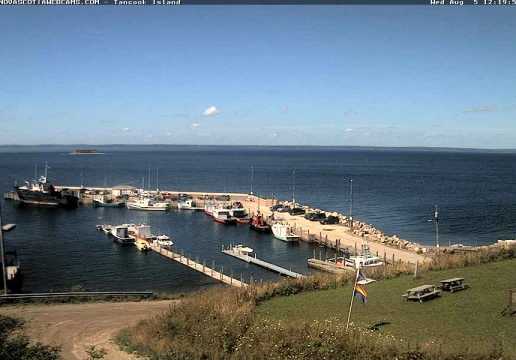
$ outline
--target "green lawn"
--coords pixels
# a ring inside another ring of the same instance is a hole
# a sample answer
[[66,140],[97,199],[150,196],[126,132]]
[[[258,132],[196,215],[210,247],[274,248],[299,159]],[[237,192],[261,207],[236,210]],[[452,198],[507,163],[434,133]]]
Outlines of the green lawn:
[[[365,286],[368,296],[368,302],[364,307],[358,298],[354,300],[351,321],[364,328],[369,328],[375,324],[383,322],[389,323],[379,327],[378,334],[393,336],[398,342],[409,343],[412,348],[417,345],[441,347],[444,352],[453,349],[462,351],[485,352],[502,347],[506,355],[516,359],[516,316],[501,316],[501,312],[508,304],[508,290],[516,287],[516,259],[471,267],[425,273],[418,279],[408,276],[377,282]],[[261,304],[257,309],[258,316],[269,319],[292,322],[297,321],[332,320],[346,323],[352,291],[352,285],[334,290],[311,292],[288,297],[279,297]],[[417,286],[427,284],[439,285],[439,280],[463,276],[471,289],[452,293],[443,292],[441,297],[424,303],[404,301],[401,295],[408,289]]]

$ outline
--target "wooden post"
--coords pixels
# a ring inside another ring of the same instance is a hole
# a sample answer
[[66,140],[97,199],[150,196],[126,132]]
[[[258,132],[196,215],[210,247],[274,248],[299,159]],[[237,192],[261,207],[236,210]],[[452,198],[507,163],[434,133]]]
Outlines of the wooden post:
[[393,252],[392,257],[392,264],[396,263],[395,262],[395,255]]
[[377,258],[378,257],[378,253],[379,254],[377,249],[376,254]]
[[387,264],[386,256],[386,252],[384,250],[384,263]]
[[231,270],[230,275],[230,285],[232,285],[233,279],[233,270]]
[[417,259],[415,267],[414,278],[417,279],[418,277],[418,270],[419,262]]
[[222,282],[223,280],[224,272],[223,268],[224,269],[222,265],[221,267],[220,278]]

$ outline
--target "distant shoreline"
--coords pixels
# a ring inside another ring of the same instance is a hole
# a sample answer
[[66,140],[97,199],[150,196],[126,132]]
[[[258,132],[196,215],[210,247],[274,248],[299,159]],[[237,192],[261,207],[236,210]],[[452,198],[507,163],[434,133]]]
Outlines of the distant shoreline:
[[[340,151],[361,151],[384,152],[442,152],[465,153],[481,153],[512,154],[516,153],[516,149],[491,149],[469,148],[437,147],[394,147],[372,146],[321,146],[305,145],[301,146],[289,145],[282,146],[268,145],[220,145],[158,144],[149,145],[141,144],[112,144],[108,145],[89,145],[99,149],[99,152],[91,153],[78,153],[73,155],[105,154],[102,150],[116,151],[133,150],[149,151],[187,149],[189,150],[196,149],[218,149],[222,150],[239,149],[282,150],[302,150],[325,151],[331,150]],[[40,145],[0,145],[0,152],[16,152],[20,151],[24,152],[39,151],[51,152],[64,151],[71,155],[74,150],[81,147],[88,148],[86,144],[67,145],[49,144],[44,144]]]

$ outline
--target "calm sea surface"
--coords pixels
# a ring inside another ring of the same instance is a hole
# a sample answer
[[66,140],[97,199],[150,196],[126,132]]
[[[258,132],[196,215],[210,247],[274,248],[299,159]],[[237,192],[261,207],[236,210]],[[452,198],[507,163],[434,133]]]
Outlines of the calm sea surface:
[[[435,204],[439,206],[440,243],[487,244],[516,237],[516,193],[513,185],[516,173],[516,154],[358,150],[319,148],[291,148],[211,147],[178,146],[153,149],[124,150],[116,147],[100,148],[107,154],[87,156],[67,156],[68,149],[28,152],[0,152],[0,191],[4,193],[12,190],[13,182],[34,179],[36,163],[41,176],[46,161],[50,164],[49,180],[56,184],[75,185],[94,186],[129,184],[140,188],[145,178],[145,189],[149,187],[156,189],[158,177],[160,189],[178,191],[235,192],[248,193],[251,188],[251,168],[253,168],[253,192],[266,197],[276,196],[280,200],[292,200],[292,178],[295,170],[295,194],[297,202],[326,210],[349,214],[349,182],[353,178],[354,218],[371,224],[388,234],[424,244],[435,244],[435,225],[426,221],[432,218]],[[19,205],[2,201],[4,223],[17,223],[17,228],[5,236],[7,249],[17,249],[25,276],[24,290],[29,292],[44,291],[66,291],[75,285],[83,285],[89,290],[145,290],[185,292],[216,285],[215,281],[155,253],[141,254],[133,247],[120,247],[94,227],[100,223],[145,222],[152,226],[153,232],[171,234],[177,250],[211,264],[214,260],[218,269],[222,266],[227,274],[232,270],[236,278],[277,279],[278,275],[221,254],[221,245],[245,244],[255,249],[258,257],[301,273],[310,273],[306,261],[317,248],[305,243],[288,244],[249,230],[247,226],[224,226],[213,221],[201,212],[173,211],[153,213],[104,208],[80,207],[74,210],[52,209]]]

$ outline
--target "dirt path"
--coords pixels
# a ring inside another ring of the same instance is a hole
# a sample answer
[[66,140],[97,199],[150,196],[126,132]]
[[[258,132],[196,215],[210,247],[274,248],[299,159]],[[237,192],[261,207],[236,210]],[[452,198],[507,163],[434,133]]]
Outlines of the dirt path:
[[121,351],[112,343],[111,338],[116,332],[122,328],[136,323],[140,320],[165,311],[176,301],[173,300],[160,301],[127,302],[119,303],[99,303],[77,304],[7,306],[0,308],[0,315],[20,317],[26,319],[25,331],[32,341],[40,341],[46,345],[62,345],[62,356],[64,360],[87,359],[86,351],[90,345],[95,345],[97,349],[104,348],[109,352],[104,359],[109,360],[133,360],[137,357]]

